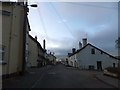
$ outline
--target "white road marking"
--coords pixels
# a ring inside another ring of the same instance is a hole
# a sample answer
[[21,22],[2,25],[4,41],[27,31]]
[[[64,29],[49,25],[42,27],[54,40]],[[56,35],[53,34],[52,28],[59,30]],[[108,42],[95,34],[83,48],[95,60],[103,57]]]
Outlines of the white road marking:
[[54,72],[50,72],[47,74],[57,74]]
[[42,73],[41,77],[33,84],[31,88],[34,88],[43,77],[44,75],[44,73]]

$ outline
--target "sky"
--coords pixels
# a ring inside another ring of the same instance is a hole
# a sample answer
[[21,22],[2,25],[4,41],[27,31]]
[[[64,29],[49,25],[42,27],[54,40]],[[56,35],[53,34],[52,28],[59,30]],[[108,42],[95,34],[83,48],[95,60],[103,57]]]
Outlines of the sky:
[[118,37],[118,3],[116,2],[29,2],[29,5],[36,3],[38,6],[37,8],[31,7],[29,7],[29,11],[28,16],[31,30],[30,33],[33,37],[37,36],[39,43],[40,41],[41,46],[43,46],[43,41],[45,38],[46,42],[46,48],[48,51],[49,52],[54,52],[57,57],[60,57],[67,56],[67,53],[69,53],[73,50],[71,49],[74,48],[79,49],[79,44],[78,46],[79,41],[82,42],[82,38],[87,38],[88,43],[90,43],[103,50],[111,54],[116,56],[118,52],[116,47],[115,46],[115,41]]

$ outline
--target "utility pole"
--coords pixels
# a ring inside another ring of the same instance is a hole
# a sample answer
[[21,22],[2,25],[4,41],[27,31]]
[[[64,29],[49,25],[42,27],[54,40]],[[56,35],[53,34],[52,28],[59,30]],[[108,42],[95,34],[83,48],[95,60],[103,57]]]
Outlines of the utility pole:
[[[23,53],[22,54],[24,54],[22,55],[23,57],[22,57],[22,74],[24,74],[26,69],[26,62],[28,61],[26,60],[26,42],[27,40],[26,40],[26,37],[27,37],[27,24],[28,24],[27,19],[28,19],[27,16],[29,14],[27,13],[29,11],[29,8],[28,8],[28,0],[18,0],[18,2],[21,2],[23,4],[23,7],[24,7],[24,23],[23,23]],[[29,5],[29,6],[31,6],[31,7],[37,7],[37,5],[36,4]],[[22,1],[22,2],[21,1]]]
[[[116,41],[116,46],[118,49],[118,59],[120,59],[120,32],[119,28],[120,30],[120,25],[118,25],[118,39]],[[118,60],[118,78],[120,81],[120,60]],[[120,18],[120,0],[118,3],[118,18],[119,16]],[[120,82],[118,80],[118,86],[120,86]],[[118,24],[120,22],[119,18],[118,19]],[[120,87],[118,87],[119,88],[120,90]]]
[[27,0],[26,0],[23,6],[24,6],[24,18],[23,31],[23,56],[22,61],[23,59],[22,64],[22,76],[25,72],[26,64],[26,34],[27,30],[26,32],[27,19],[27,15],[28,7],[27,8],[28,4]]

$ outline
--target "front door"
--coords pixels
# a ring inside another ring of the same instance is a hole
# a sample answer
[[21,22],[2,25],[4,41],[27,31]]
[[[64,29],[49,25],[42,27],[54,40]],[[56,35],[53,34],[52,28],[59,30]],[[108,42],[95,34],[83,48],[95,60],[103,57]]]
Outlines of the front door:
[[97,61],[97,70],[102,70],[102,62],[101,61]]

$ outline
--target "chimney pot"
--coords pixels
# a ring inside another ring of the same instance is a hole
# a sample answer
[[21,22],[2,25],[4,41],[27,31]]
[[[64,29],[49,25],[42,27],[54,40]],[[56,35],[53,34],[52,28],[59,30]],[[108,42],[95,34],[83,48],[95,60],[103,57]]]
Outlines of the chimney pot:
[[35,36],[36,41],[37,40],[37,36]]
[[87,38],[83,38],[82,41],[83,39],[83,47],[87,45]]
[[79,49],[83,48],[82,47],[82,43],[80,41],[79,43]]
[[76,49],[74,48],[72,48],[72,53],[75,53]]
[[43,48],[45,51],[45,40],[43,40]]

